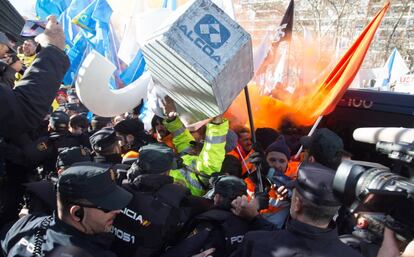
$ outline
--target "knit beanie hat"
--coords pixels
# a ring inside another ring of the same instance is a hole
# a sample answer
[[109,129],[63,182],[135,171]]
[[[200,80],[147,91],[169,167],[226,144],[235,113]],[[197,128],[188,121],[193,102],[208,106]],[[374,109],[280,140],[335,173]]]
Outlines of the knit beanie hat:
[[278,152],[282,153],[286,156],[288,160],[290,159],[291,155],[289,148],[287,145],[283,136],[280,136],[278,139],[269,146],[267,148],[265,151],[265,155],[266,157],[269,152]]

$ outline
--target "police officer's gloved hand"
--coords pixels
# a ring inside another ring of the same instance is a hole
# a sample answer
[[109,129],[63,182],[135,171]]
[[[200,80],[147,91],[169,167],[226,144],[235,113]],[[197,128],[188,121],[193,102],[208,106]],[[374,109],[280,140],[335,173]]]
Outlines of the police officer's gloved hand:
[[254,164],[256,167],[257,169],[259,166],[263,174],[263,171],[268,172],[266,171],[270,168],[269,167],[266,160],[265,153],[260,143],[255,143],[253,146],[253,148],[254,152],[250,155],[249,160],[249,162]]
[[267,191],[263,192],[255,192],[254,198],[257,199],[257,200],[259,204],[259,210],[263,210],[268,208],[269,202],[269,197]]
[[127,172],[127,177],[129,184],[132,184],[136,177],[137,177],[142,174],[141,173],[141,172],[137,162],[134,162],[131,166],[129,170]]

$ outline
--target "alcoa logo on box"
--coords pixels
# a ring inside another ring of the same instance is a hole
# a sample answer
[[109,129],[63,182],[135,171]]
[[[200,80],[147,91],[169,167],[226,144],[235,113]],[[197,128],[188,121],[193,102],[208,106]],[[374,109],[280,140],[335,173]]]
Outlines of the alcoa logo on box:
[[215,54],[215,50],[221,47],[229,38],[231,34],[229,30],[223,25],[213,16],[209,14],[207,14],[194,26],[193,30],[189,29],[186,25],[178,25],[179,29],[185,34],[187,38],[191,41],[207,55],[219,64],[221,60],[221,56]]

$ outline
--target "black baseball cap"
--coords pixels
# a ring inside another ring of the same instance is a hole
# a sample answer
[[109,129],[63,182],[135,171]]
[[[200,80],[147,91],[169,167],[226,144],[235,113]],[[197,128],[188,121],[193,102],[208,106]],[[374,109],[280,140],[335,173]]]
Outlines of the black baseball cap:
[[164,172],[169,170],[173,167],[174,155],[175,157],[173,150],[163,144],[153,143],[155,144],[149,144],[144,146],[140,148],[139,153],[139,157],[138,166],[146,173],[151,173],[156,174]]
[[74,111],[79,112],[80,112],[80,110],[79,106],[75,103],[66,103],[65,106],[66,110]]
[[222,177],[218,177],[214,183],[214,194],[219,194],[224,197],[233,199],[237,197],[238,196],[246,195],[247,193],[247,185],[242,179],[235,176],[220,176]]
[[69,117],[65,112],[61,111],[56,111],[52,113],[49,119],[49,123],[52,128],[57,131],[62,130],[66,130],[68,127],[70,118]]
[[125,208],[132,198],[132,194],[117,185],[111,178],[111,167],[107,165],[90,162],[85,162],[76,164],[64,171],[60,176],[57,185],[57,191],[64,196],[76,199],[85,199],[96,206],[108,210],[119,210]]
[[56,166],[58,168],[71,166],[73,163],[80,162],[90,161],[91,159],[90,155],[88,150],[82,147],[66,147],[58,154]]
[[118,139],[118,138],[115,131],[112,127],[106,127],[96,132],[91,136],[90,137],[90,141],[92,149],[99,152],[108,147],[114,144]]
[[144,131],[144,126],[143,122],[139,119],[138,118],[134,118],[132,119],[126,119],[119,122],[114,126],[115,131],[121,134],[126,135],[130,134],[133,135],[137,135],[140,133],[138,132]]
[[287,188],[296,188],[300,195],[313,203],[318,205],[329,206],[340,206],[341,204],[338,198],[334,195],[333,186],[333,180],[335,175],[335,171],[318,163],[313,163],[303,162],[299,167],[298,171],[298,175],[297,179],[287,184]]
[[316,130],[312,136],[305,136],[300,139],[301,144],[303,145],[305,149],[308,149],[310,154],[314,157],[316,161],[324,165],[335,169],[337,165],[334,163],[338,156],[338,154],[343,154],[343,153],[351,155],[343,149],[344,147],[342,139],[338,135],[332,131],[326,128],[322,128]]

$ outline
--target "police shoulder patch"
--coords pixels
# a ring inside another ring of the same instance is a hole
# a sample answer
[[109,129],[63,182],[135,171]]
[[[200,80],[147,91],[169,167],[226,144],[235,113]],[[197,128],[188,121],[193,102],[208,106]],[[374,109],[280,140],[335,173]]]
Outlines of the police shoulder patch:
[[48,148],[47,144],[45,143],[47,142],[41,142],[37,144],[36,148],[40,151],[46,151]]

